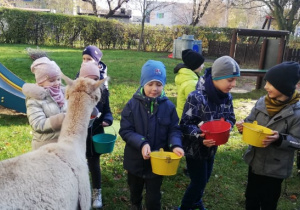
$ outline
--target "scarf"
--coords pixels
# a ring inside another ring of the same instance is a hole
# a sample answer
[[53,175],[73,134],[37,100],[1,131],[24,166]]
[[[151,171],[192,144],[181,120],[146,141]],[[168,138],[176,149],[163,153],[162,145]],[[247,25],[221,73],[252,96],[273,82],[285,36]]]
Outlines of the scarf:
[[58,87],[49,87],[45,88],[50,91],[49,92],[52,98],[56,101],[60,108],[61,107],[64,105],[64,95],[60,87],[60,86]]
[[278,113],[285,107],[289,105],[291,105],[297,103],[300,99],[300,95],[296,90],[293,95],[287,100],[282,102],[274,99],[269,98],[268,94],[265,98],[265,102],[267,110],[270,116],[272,117]]
[[224,93],[216,88],[213,83],[212,77],[211,74],[211,68],[207,68],[209,69],[206,69],[204,77],[205,80],[204,85],[209,100],[219,105],[225,103],[226,99],[230,98],[228,93]]

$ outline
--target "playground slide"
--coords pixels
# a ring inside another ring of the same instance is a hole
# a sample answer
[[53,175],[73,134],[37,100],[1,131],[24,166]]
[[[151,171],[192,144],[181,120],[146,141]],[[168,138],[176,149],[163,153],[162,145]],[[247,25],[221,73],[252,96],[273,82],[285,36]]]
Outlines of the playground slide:
[[25,97],[23,93],[22,92],[22,87],[25,82],[18,77],[10,71],[4,66],[0,63],[0,105],[7,108],[12,109],[18,111],[16,112],[26,113]]

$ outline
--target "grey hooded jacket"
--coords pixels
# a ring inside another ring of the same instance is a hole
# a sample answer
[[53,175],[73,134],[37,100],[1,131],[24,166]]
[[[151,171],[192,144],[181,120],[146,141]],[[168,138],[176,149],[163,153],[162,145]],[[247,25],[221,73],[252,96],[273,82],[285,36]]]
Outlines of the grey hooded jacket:
[[274,142],[268,146],[264,148],[249,146],[244,155],[244,161],[252,167],[252,172],[256,174],[261,175],[282,179],[287,178],[291,175],[293,167],[294,155],[294,151],[300,148],[300,102],[287,106],[274,116],[270,117],[267,111],[265,103],[265,96],[259,99],[249,115],[245,120],[245,122],[252,122],[256,120],[259,125],[265,126],[273,130],[278,131],[281,137],[280,140]]

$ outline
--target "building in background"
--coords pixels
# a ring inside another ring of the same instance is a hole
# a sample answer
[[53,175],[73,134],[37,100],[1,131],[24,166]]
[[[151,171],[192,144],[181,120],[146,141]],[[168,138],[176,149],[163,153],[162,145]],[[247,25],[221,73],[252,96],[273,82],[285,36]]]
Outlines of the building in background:
[[[259,12],[253,11],[251,14],[250,11],[242,12],[239,10],[229,8],[228,4],[229,0],[217,1],[219,2],[212,1],[197,26],[212,27],[228,27],[235,28],[233,27],[252,28],[260,28],[263,22],[260,14],[265,15]],[[146,19],[146,24],[153,26],[160,25],[170,27],[176,25],[190,25],[192,17],[193,4],[191,0],[189,1],[169,0],[171,1],[164,0],[166,1],[150,1],[152,7],[159,7],[156,9],[150,11]],[[91,4],[81,0],[0,0],[0,4],[4,2],[12,7],[36,11],[59,13],[71,15],[94,15]],[[116,11],[116,12],[111,19],[117,19],[123,22],[140,24],[142,20],[141,11],[138,10],[138,6],[134,7],[134,0],[122,5],[122,8]],[[98,2],[98,17],[104,17],[108,12],[108,6],[106,1],[102,0],[100,5]],[[169,6],[162,6],[167,4]]]

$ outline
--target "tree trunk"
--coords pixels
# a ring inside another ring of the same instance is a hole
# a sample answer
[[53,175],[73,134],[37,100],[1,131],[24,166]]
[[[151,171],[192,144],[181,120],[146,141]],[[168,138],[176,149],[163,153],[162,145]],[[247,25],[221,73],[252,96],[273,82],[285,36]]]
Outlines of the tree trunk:
[[144,32],[145,18],[146,20],[145,16],[143,16],[142,21],[141,27],[141,31],[139,40],[138,51],[141,51],[142,50],[144,46],[143,47],[144,39]]
[[93,12],[96,17],[98,17],[97,9],[96,5],[96,1],[94,0],[92,0],[92,4]]

